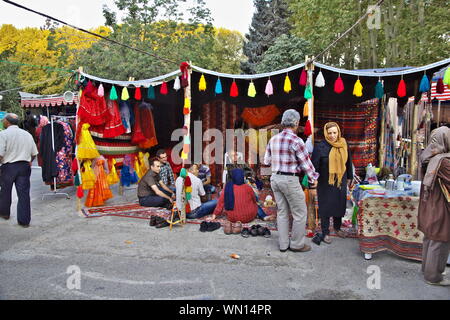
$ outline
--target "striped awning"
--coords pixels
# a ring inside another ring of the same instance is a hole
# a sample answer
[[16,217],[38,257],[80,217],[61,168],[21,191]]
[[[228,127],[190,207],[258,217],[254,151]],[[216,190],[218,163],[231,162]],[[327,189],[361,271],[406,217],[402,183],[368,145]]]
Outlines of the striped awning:
[[78,94],[74,93],[73,101],[69,102],[65,101],[63,95],[41,96],[37,95],[29,96],[25,96],[21,94],[21,106],[24,108],[35,108],[46,107],[65,106],[69,105],[78,104],[79,101]]

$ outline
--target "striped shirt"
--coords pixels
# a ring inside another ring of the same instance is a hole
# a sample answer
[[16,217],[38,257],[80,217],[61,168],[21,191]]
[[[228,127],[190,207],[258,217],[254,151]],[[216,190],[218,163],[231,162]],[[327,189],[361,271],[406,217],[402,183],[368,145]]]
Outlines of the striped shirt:
[[267,165],[271,165],[271,169],[273,173],[279,172],[292,173],[300,174],[303,170],[308,175],[310,183],[318,179],[319,175],[316,171],[310,159],[310,157],[303,140],[293,133],[293,131],[289,129],[284,129],[282,132],[271,138],[266,148],[266,152],[264,158],[264,163]]

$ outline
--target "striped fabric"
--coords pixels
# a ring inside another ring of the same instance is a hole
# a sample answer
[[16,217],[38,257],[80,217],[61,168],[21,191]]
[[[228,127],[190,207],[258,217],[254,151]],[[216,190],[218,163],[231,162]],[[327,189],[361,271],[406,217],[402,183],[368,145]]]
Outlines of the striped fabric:
[[338,123],[342,131],[342,135],[347,141],[352,157],[356,172],[360,176],[365,176],[365,167],[370,163],[375,166],[378,166],[378,119],[379,113],[378,100],[374,99],[355,106],[323,105],[319,104],[315,105],[315,127],[319,129],[316,141],[323,140],[323,128],[326,123],[332,121]]
[[437,81],[433,81],[432,83],[431,90],[431,98],[432,100],[435,99],[442,101],[446,101],[450,100],[450,88],[446,85],[444,83],[444,89],[445,87],[444,93],[440,94],[436,93],[436,89]]
[[75,94],[74,97],[73,102],[67,102],[65,101],[63,96],[50,97],[46,98],[31,98],[21,99],[21,106],[25,108],[51,107],[65,105],[74,105],[78,104],[79,100],[78,95]]

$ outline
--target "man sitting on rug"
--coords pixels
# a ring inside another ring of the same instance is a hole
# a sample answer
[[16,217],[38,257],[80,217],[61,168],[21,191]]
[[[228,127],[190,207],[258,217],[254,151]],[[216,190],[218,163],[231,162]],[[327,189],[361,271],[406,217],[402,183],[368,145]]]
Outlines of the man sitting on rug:
[[160,178],[159,175],[161,168],[161,162],[156,159],[152,159],[149,161],[150,169],[139,182],[137,191],[139,200],[139,205],[147,207],[161,207],[169,209],[173,208],[172,207],[173,199],[175,198],[175,194],[168,188]]
[[202,203],[201,198],[202,196],[203,200],[206,193],[202,181],[198,177],[199,169],[197,164],[192,164],[188,170],[187,175],[183,174],[184,169],[180,172],[180,176],[176,179],[176,200],[177,208],[182,209],[185,205],[183,202],[183,191],[185,191],[185,185],[187,177],[189,177],[192,190],[191,193],[191,199],[187,202],[189,203],[190,213],[186,213],[186,219],[198,219],[210,214],[214,211],[217,204],[217,200],[213,200],[207,201]]
[[159,174],[161,179],[166,186],[170,188],[170,190],[175,191],[175,179],[173,171],[171,166],[168,161],[168,157],[167,152],[163,149],[161,149],[157,151],[156,155],[158,160],[161,164],[161,169]]
[[214,187],[211,183],[211,173],[210,169],[207,165],[201,164],[197,164],[198,170],[198,178],[202,181],[204,189],[206,193],[208,200],[210,200],[211,194],[214,194],[216,190],[215,185]]

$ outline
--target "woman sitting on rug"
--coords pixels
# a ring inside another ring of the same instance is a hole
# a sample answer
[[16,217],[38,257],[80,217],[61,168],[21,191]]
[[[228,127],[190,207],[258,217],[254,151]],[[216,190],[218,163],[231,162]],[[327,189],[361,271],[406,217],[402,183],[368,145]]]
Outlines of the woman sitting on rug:
[[255,194],[251,186],[245,183],[244,176],[244,169],[233,169],[231,172],[231,181],[226,183],[224,190],[221,194],[214,212],[210,219],[214,219],[220,215],[225,214],[228,221],[239,224],[242,223],[247,223],[252,221],[256,218],[258,211],[258,207]]
[[329,236],[330,217],[333,217],[334,229],[337,235],[343,239],[347,236],[346,232],[341,230],[342,220],[346,212],[347,190],[347,184],[350,186],[353,180],[353,170],[351,156],[345,139],[341,136],[341,132],[337,123],[333,122],[329,122],[324,127],[324,132],[325,140],[320,142],[315,145],[311,160],[316,170],[320,175],[318,181],[317,192],[319,209],[318,213],[321,220],[322,237],[324,242],[330,244],[331,240]]

